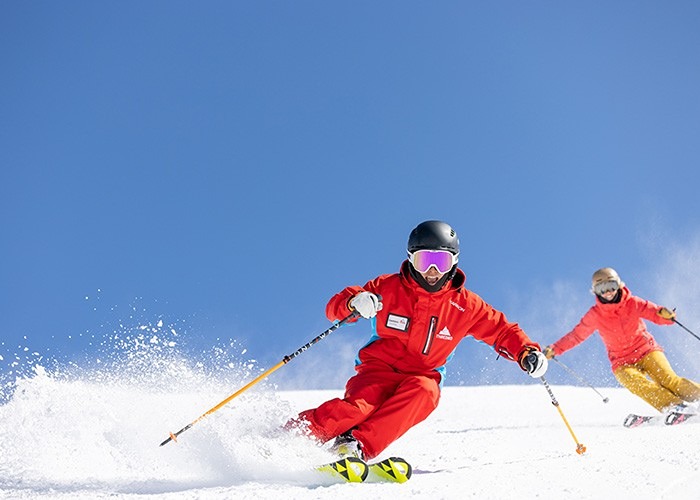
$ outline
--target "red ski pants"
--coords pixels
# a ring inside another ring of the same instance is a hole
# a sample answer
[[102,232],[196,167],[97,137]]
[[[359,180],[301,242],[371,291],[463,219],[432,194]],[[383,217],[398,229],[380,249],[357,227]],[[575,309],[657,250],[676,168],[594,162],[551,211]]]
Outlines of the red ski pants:
[[380,363],[358,365],[358,373],[347,381],[344,399],[335,398],[324,403],[317,408],[304,411],[299,416],[309,422],[309,430],[320,442],[325,442],[351,429],[354,437],[361,443],[366,459],[374,458],[412,427],[425,419],[437,407],[440,396],[440,374],[436,372],[429,372],[423,375],[414,375],[397,373],[387,366]]

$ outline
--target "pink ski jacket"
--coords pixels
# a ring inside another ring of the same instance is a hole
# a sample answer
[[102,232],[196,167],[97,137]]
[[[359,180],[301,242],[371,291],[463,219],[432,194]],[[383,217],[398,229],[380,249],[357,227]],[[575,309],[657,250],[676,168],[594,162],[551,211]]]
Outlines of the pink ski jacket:
[[551,346],[557,356],[576,346],[585,340],[597,329],[605,345],[613,372],[622,366],[635,363],[651,352],[664,350],[656,342],[647,329],[643,319],[647,320],[660,325],[671,325],[674,321],[661,318],[657,312],[661,307],[651,302],[632,295],[628,287],[623,287],[621,300],[617,303],[603,303],[596,296],[596,304],[590,308],[573,330],[565,335]]

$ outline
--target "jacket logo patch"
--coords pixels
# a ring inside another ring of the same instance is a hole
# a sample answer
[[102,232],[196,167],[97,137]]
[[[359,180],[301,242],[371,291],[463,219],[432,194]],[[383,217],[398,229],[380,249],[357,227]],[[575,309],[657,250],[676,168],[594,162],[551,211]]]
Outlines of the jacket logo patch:
[[405,332],[408,330],[409,318],[393,314],[390,313],[387,318],[386,325],[389,328]]
[[457,308],[459,311],[464,312],[465,312],[465,309],[457,303],[451,300],[450,303],[453,307]]
[[436,338],[444,340],[453,340],[453,337],[452,337],[450,332],[446,326],[436,335]]

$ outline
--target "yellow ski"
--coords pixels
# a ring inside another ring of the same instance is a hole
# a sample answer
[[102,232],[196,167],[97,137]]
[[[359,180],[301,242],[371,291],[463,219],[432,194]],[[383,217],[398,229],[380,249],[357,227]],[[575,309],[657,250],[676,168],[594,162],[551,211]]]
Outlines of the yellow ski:
[[316,470],[326,475],[343,482],[355,483],[368,482],[376,483],[381,482],[390,482],[403,483],[409,480],[412,474],[412,467],[408,462],[399,457],[392,457],[378,462],[368,463],[359,458],[350,456],[331,463],[316,467]]
[[337,461],[317,467],[316,470],[337,479],[347,482],[356,483],[363,482],[367,477],[369,469],[368,465],[361,459],[354,457],[347,457]]
[[392,457],[379,462],[369,464],[369,473],[365,482],[394,482],[403,483],[409,480],[412,474],[412,468],[410,464],[400,457]]

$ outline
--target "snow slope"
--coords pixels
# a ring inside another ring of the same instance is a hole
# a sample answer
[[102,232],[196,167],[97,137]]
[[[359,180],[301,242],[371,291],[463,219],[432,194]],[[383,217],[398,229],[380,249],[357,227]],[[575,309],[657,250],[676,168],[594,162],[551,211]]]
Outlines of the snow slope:
[[414,465],[414,477],[406,484],[354,484],[329,485],[307,469],[330,458],[325,451],[303,438],[287,436],[278,428],[290,415],[341,394],[341,390],[280,392],[263,382],[182,434],[177,442],[160,447],[159,443],[242,386],[251,374],[240,374],[233,378],[194,372],[184,365],[172,362],[164,366],[144,365],[140,369],[53,373],[37,365],[32,375],[19,379],[0,408],[0,497],[4,498],[251,499],[335,499],[357,494],[365,498],[599,499],[660,499],[697,498],[700,485],[700,419],[673,427],[658,425],[630,430],[620,425],[629,411],[650,412],[644,403],[620,388],[598,388],[611,401],[607,404],[589,387],[551,386],[577,438],[588,448],[582,457],[575,452],[576,444],[542,385],[524,380],[525,385],[463,387],[445,387],[439,410],[392,445],[382,456],[401,455]]

